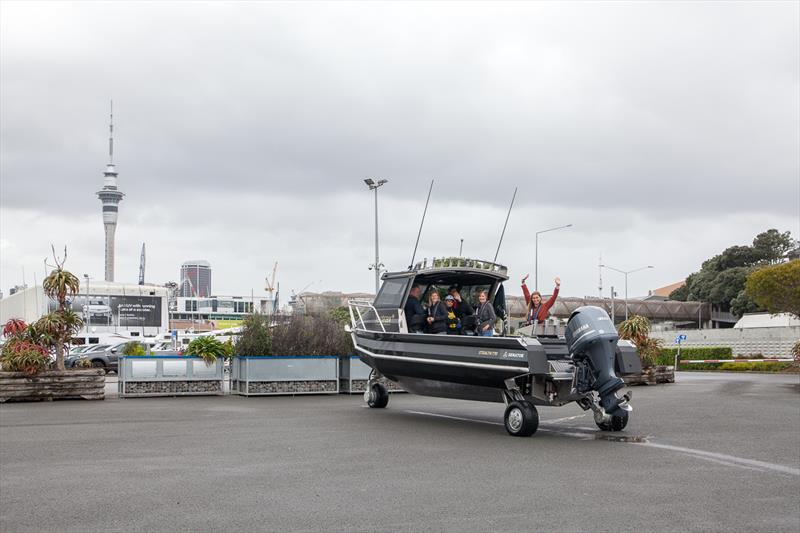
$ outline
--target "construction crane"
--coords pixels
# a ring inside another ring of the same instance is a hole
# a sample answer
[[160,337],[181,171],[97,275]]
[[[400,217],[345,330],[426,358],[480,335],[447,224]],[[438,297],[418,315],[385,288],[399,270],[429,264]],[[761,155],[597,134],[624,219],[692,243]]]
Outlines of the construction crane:
[[144,285],[145,281],[145,243],[142,244],[140,259],[139,273],[139,277],[138,284],[140,285]]
[[266,286],[265,291],[272,297],[275,290],[275,285],[276,273],[278,265],[277,260],[274,264],[271,275],[271,278],[265,278]]

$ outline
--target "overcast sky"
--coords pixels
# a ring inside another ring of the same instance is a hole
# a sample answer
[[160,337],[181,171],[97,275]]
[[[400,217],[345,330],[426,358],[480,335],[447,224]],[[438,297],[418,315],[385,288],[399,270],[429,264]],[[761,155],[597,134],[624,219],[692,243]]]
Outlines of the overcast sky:
[[[109,99],[115,100],[115,160],[123,193],[116,236],[116,281],[136,282],[141,244],[147,242],[147,282],[177,281],[183,260],[202,258],[212,262],[214,294],[263,294],[264,279],[276,260],[283,297],[312,283],[309,290],[371,291],[375,280],[367,267],[374,261],[373,197],[362,181],[368,176],[390,180],[379,192],[381,261],[394,271],[409,265],[430,179],[436,180],[417,258],[456,255],[463,237],[465,255],[493,259],[514,187],[520,188],[498,261],[509,265],[513,283],[508,292],[518,294],[518,277],[534,270],[534,232],[571,222],[572,228],[539,236],[539,288],[550,290],[553,276],[561,275],[566,296],[598,294],[598,258],[623,271],[651,264],[657,268],[630,275],[630,296],[680,280],[727,246],[747,243],[768,227],[800,234],[800,2],[432,3],[0,2],[0,288],[42,277],[50,243],[69,249],[68,269],[103,279],[103,229],[98,191],[107,157]],[[622,294],[623,275],[603,272],[604,293],[614,284]]]

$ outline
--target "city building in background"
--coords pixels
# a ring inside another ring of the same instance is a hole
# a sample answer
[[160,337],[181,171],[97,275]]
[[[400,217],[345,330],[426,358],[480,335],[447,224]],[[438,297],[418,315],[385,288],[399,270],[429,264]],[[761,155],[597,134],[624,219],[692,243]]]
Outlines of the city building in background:
[[181,267],[178,295],[185,298],[192,297],[204,297],[208,298],[211,294],[211,266],[209,262],[204,260],[193,260],[184,262]]
[[187,297],[177,296],[170,317],[170,328],[180,330],[206,331],[240,326],[245,316],[254,312],[265,314],[273,314],[274,300],[269,296],[222,296],[200,297]]
[[102,204],[103,219],[105,234],[105,281],[114,282],[115,242],[115,233],[118,216],[118,206],[124,195],[118,188],[117,179],[118,175],[113,160],[113,101],[110,118],[109,155],[109,162],[104,173],[104,183],[102,189],[96,193]]
[[[85,325],[78,336],[109,334],[120,334],[129,337],[150,337],[169,332],[168,307],[168,289],[161,286],[128,284],[89,280],[81,279],[80,291],[69,302],[70,308],[84,319]],[[49,312],[57,309],[57,303],[45,296],[41,284],[20,290],[0,300],[0,324],[12,318],[21,318],[27,323],[34,322]]]

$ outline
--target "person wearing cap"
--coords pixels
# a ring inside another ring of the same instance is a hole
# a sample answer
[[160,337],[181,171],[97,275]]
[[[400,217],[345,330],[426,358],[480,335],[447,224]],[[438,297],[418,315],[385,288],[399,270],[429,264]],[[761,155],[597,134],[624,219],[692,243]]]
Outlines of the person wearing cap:
[[542,323],[547,319],[550,309],[555,302],[558,296],[560,288],[560,277],[554,278],[555,286],[552,296],[544,303],[542,303],[542,297],[540,292],[536,290],[532,293],[529,292],[526,281],[529,276],[527,274],[522,279],[521,284],[527,307],[526,316],[526,324]]
[[445,303],[447,311],[447,318],[446,323],[447,327],[446,332],[450,335],[457,335],[461,334],[462,325],[460,313],[455,306],[456,300],[453,295],[447,295],[445,298]]
[[448,288],[448,294],[454,298],[454,307],[460,314],[460,316],[470,315],[474,314],[474,310],[471,305],[467,302],[462,300],[459,289],[458,285],[453,285]]

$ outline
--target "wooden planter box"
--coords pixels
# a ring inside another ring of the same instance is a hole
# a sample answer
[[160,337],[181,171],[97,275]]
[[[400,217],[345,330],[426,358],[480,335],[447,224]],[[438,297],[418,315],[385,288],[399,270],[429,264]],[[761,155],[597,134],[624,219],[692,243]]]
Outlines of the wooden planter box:
[[338,356],[325,356],[309,355],[307,356],[235,356],[231,363],[231,393],[247,396],[257,395],[335,394],[339,393],[338,368]]
[[627,375],[622,378],[627,385],[655,385],[661,383],[674,383],[675,379],[675,370],[674,366],[655,365],[644,369],[642,374],[634,375]]
[[86,369],[60,371],[56,370],[44,371],[32,376],[19,372],[0,372],[0,402],[11,401],[31,401],[61,399],[73,399],[104,400],[105,372],[101,369]]
[[224,376],[222,359],[218,359],[215,363],[208,365],[200,357],[176,356],[124,356],[120,358],[118,373],[119,377],[118,386],[119,396],[124,398],[131,397],[216,395],[224,394]]
[[[356,356],[341,356],[339,360],[339,389],[341,393],[346,394],[364,393],[372,369],[364,363]],[[384,378],[380,380],[390,392],[405,392],[398,384]]]

